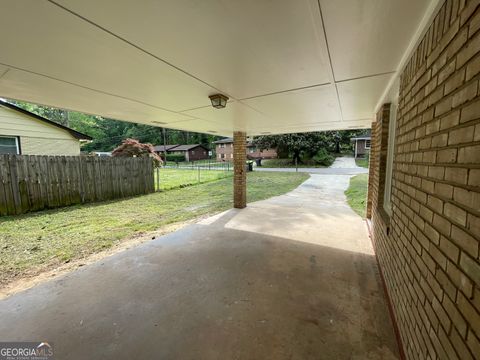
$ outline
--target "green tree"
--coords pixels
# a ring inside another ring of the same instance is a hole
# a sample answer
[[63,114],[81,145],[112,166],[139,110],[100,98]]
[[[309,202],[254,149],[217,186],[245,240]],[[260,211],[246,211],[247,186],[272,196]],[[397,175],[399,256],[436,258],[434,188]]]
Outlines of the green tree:
[[350,138],[366,131],[367,130],[357,130],[353,131],[336,131],[314,132],[273,135],[259,136],[254,138],[254,143],[261,149],[271,148],[273,147],[277,148],[277,153],[282,154],[289,154],[292,158],[292,162],[302,163],[302,157],[312,157],[317,154],[320,149],[324,149],[329,152],[340,152],[344,149],[351,148],[350,142]]

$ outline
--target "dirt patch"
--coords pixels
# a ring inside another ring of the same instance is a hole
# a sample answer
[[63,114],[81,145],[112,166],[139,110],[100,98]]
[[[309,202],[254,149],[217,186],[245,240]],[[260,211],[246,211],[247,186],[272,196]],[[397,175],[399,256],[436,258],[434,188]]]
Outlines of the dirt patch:
[[190,224],[200,221],[209,216],[203,216],[191,220],[169,224],[154,231],[140,233],[133,237],[122,240],[117,244],[108,249],[88,256],[83,258],[76,259],[60,265],[54,264],[48,267],[34,268],[23,274],[19,277],[13,277],[5,284],[0,288],[0,300],[30,288],[39,284],[59,277],[78,268],[94,263],[100,260],[152,240],[159,237],[178,230]]

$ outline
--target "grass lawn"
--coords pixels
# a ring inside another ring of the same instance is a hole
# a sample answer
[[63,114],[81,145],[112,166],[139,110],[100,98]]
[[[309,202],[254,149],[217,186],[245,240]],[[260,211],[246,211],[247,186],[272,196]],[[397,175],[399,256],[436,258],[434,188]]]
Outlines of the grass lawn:
[[[32,271],[40,272],[72,260],[84,258],[91,254],[101,251],[137,235],[157,229],[165,225],[188,220],[193,218],[226,210],[233,206],[233,189],[231,177],[185,188],[166,191],[115,201],[74,206],[11,217],[0,217],[0,284],[4,285]],[[293,189],[308,178],[307,173],[282,173],[254,172],[248,174],[248,202],[260,200],[285,193]]]
[[[159,171],[160,178],[159,185],[159,190],[168,190],[213,181],[234,175],[232,171],[213,170],[193,169],[195,170],[183,169],[178,169],[160,168]],[[155,180],[155,185],[157,188],[157,172],[154,170]]]
[[356,160],[355,158],[356,165],[360,167],[367,168],[369,167],[369,159],[367,158],[357,158]]
[[[287,159],[268,159],[262,160],[262,166],[268,168],[294,168],[296,167],[291,158]],[[301,164],[297,164],[299,168],[324,168],[328,166],[325,166],[321,165],[314,163],[316,162],[311,161],[311,162]]]
[[360,174],[355,176],[350,179],[350,184],[348,188],[345,192],[347,198],[347,202],[354,211],[363,218],[365,217],[366,205],[367,194],[368,182],[368,174]]

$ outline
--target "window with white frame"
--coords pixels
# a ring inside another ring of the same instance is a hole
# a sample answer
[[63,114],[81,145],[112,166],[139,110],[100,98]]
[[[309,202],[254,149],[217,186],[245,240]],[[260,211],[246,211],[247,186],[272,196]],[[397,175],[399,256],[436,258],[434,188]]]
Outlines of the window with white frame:
[[225,148],[225,144],[223,142],[221,145],[220,143],[220,148]]
[[365,149],[370,149],[371,147],[371,140],[365,140]]
[[20,151],[18,137],[2,136],[0,136],[0,154],[20,154]]
[[396,122],[397,102],[395,101],[391,103],[390,112],[389,122],[388,137],[388,143],[386,165],[385,179],[384,200],[383,206],[388,215],[392,215],[391,196],[392,188],[393,166],[394,152],[395,138]]

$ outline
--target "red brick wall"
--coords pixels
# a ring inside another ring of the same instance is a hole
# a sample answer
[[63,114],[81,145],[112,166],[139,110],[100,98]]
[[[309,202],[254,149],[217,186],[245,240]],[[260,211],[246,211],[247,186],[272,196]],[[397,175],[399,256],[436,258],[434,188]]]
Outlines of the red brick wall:
[[[216,160],[219,161],[233,161],[233,143],[227,143],[222,145],[224,145],[224,147],[220,146],[223,144],[216,144]],[[223,157],[220,155],[224,155]]]
[[[216,161],[233,161],[233,143],[226,143],[223,148],[220,144],[216,144]],[[250,151],[250,147],[246,146],[246,155],[256,158],[260,157],[267,159],[276,158],[277,154],[276,149],[266,149],[262,151],[257,149],[252,153]],[[224,156],[222,159],[222,153]]]
[[[276,149],[270,148],[262,150],[254,146],[247,146],[247,156],[249,156],[253,158],[257,158],[270,159],[277,158],[277,154]],[[251,152],[252,148],[255,151]]]
[[192,149],[188,151],[188,157],[189,161],[193,161],[198,160],[207,159],[209,158],[208,154],[208,150],[200,146],[197,147]]
[[389,217],[383,209],[383,183],[385,178],[386,144],[388,137],[389,105],[383,106],[372,128],[372,141],[368,212],[372,218],[374,246],[384,275],[407,359],[480,359],[480,266],[479,253],[480,231],[480,99],[479,95],[480,63],[480,19],[479,0],[448,0],[443,5],[401,75],[396,130],[392,188],[392,213]]

